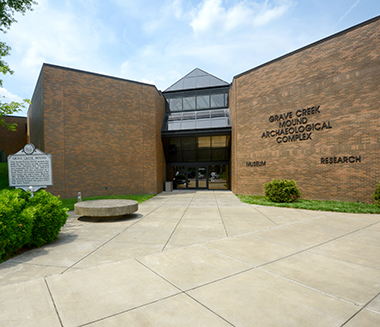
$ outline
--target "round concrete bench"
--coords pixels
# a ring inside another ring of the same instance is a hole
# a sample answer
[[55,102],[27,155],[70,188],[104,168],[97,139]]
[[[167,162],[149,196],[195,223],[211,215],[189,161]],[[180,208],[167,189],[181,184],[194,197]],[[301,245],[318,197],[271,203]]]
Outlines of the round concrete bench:
[[110,199],[106,200],[95,200],[89,201],[79,202],[74,205],[74,213],[79,216],[100,217],[111,217],[120,216],[132,213],[138,211],[138,202],[131,200]]

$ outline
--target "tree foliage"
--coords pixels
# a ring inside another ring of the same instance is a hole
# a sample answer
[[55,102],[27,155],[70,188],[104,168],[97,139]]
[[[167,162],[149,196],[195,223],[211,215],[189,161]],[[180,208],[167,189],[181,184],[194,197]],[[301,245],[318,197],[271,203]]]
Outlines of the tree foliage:
[[37,3],[33,0],[0,0],[0,31],[4,32],[9,29],[12,23],[17,22],[14,17],[15,13],[18,12],[24,14],[28,10],[32,10],[32,5]]
[[[0,31],[4,33],[9,29],[12,23],[17,22],[14,16],[16,13],[20,13],[25,14],[25,12],[32,9],[32,5],[38,4],[33,0],[0,0]],[[0,125],[4,126],[11,130],[15,130],[17,125],[18,124],[10,124],[4,121],[3,116],[18,112],[28,104],[28,100],[24,100],[24,102],[18,102],[4,103],[0,100]],[[6,63],[3,58],[9,55],[11,48],[3,42],[0,42],[0,72],[5,75],[8,74],[13,74],[13,72],[7,63]],[[4,86],[0,78],[0,87]]]

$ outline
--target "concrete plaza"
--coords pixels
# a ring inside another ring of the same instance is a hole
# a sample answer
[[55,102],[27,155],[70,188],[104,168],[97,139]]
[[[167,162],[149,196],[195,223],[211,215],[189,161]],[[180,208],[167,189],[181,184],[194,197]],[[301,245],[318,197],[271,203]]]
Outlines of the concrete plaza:
[[140,205],[137,212],[119,219],[105,220],[76,217],[72,211],[56,242],[25,253],[0,264],[0,326],[49,326],[262,326],[346,326],[380,326],[380,215],[349,214],[269,207],[244,204],[230,191],[165,191]]

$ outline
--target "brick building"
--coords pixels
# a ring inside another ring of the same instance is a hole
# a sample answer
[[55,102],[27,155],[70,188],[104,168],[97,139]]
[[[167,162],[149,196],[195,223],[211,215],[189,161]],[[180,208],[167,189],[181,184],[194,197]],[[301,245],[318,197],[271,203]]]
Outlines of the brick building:
[[362,201],[369,201],[380,176],[380,21],[378,17],[303,48],[234,77],[230,93],[230,102],[232,126],[232,190],[238,194],[262,194],[263,184],[274,178],[296,180],[305,198]]
[[305,198],[360,201],[370,202],[376,184],[380,179],[379,112],[380,90],[380,16],[288,54],[236,76],[230,84],[199,69],[194,70],[163,92],[158,91],[155,86],[57,66],[44,64],[35,89],[28,115],[29,119],[30,141],[38,148],[53,155],[53,186],[48,190],[65,198],[75,197],[79,190],[86,196],[109,194],[144,193],[156,193],[163,190],[165,180],[172,180],[177,188],[231,189],[235,194],[263,194],[263,184],[274,178],[296,180]]
[[9,116],[3,116],[5,122],[9,124],[17,124],[16,130],[14,131],[9,130],[7,127],[0,125],[0,162],[7,162],[7,156],[16,152],[23,148],[27,141],[27,117]]
[[44,152],[52,154],[53,174],[53,187],[47,187],[49,191],[64,198],[74,198],[80,190],[84,196],[119,194],[134,194],[157,193],[163,190],[165,166],[160,130],[165,112],[165,99],[155,86],[81,71],[44,64],[39,77],[28,113],[31,143]]

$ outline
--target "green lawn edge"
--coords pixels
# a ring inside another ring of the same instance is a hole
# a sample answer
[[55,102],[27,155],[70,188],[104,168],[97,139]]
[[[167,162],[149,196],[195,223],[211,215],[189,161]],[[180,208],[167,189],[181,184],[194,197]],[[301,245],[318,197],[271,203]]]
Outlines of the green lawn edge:
[[310,210],[319,211],[326,211],[348,213],[380,214],[380,207],[374,204],[370,204],[358,202],[331,201],[313,200],[301,199],[295,202],[291,203],[277,203],[271,202],[268,198],[264,196],[252,195],[236,195],[242,202],[250,204],[266,206],[279,207],[293,208]]
[[[83,196],[82,201],[96,200],[107,199],[124,199],[137,201],[139,204],[155,196],[157,194],[140,194],[138,195],[120,195],[102,196],[88,197],[84,197]],[[78,202],[77,198],[72,198],[74,199],[61,199],[62,203],[62,207],[68,209],[68,211],[73,211],[74,209],[74,204]]]

